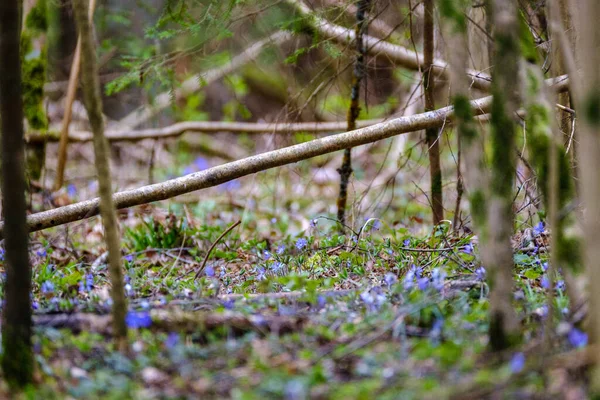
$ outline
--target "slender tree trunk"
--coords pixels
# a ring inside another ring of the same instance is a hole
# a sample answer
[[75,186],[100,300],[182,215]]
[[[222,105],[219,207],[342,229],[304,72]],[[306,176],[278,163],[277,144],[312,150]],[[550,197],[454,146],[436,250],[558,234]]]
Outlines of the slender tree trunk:
[[[590,304],[589,311],[589,330],[591,342],[596,344],[600,343],[600,270],[600,180],[597,175],[600,170],[600,68],[600,54],[597,49],[600,44],[600,3],[596,0],[580,0],[577,5],[575,12],[579,12],[580,39],[578,53],[583,72],[581,81],[577,82],[581,99],[576,98],[575,102],[578,107],[581,123],[579,132],[579,169],[581,180],[580,189],[584,206],[583,231],[585,239],[584,248],[584,259],[588,277],[588,285]],[[593,394],[597,397],[600,393],[600,368],[596,365],[593,374],[591,383]]]
[[482,261],[489,271],[490,297],[490,345],[493,350],[501,350],[510,346],[517,338],[519,327],[515,312],[512,306],[513,288],[513,273],[514,265],[511,241],[514,216],[512,205],[514,177],[516,173],[515,146],[516,128],[514,118],[519,105],[518,84],[520,53],[518,33],[519,26],[516,0],[496,0],[490,4],[490,17],[493,21],[495,45],[492,91],[493,96],[491,119],[492,164],[491,169],[490,196],[488,204],[488,244],[482,251]]
[[2,191],[3,197],[6,281],[4,288],[5,294],[2,315],[2,367],[5,379],[11,386],[22,387],[32,382],[33,358],[31,339],[31,271],[28,255],[28,232],[26,216],[24,161],[23,106],[21,76],[20,38],[20,0],[5,0],[0,3],[0,89],[0,108],[2,156]]
[[86,108],[94,136],[94,143],[96,171],[99,183],[100,205],[100,211],[104,227],[105,238],[109,255],[109,270],[112,289],[111,293],[113,302],[113,330],[115,339],[120,350],[126,350],[126,342],[127,328],[125,322],[125,317],[127,310],[127,303],[124,291],[124,283],[121,262],[120,240],[114,204],[112,196],[111,179],[108,142],[104,135],[104,127],[98,70],[91,25],[88,16],[88,5],[86,0],[72,0],[81,43],[81,74],[84,98]]
[[[360,0],[356,12],[356,57],[353,74],[351,94],[351,100],[347,116],[347,131],[351,131],[356,129],[356,121],[360,112],[360,107],[359,103],[361,82],[365,73],[365,60],[366,50],[363,41],[363,35],[367,27],[366,15],[369,7],[369,0]],[[348,187],[350,176],[352,174],[351,155],[351,148],[346,148],[344,154],[342,164],[338,171],[340,175],[340,189],[337,204],[338,209],[337,214],[338,220],[342,226],[346,224],[345,211],[346,211]]]
[[[424,64],[423,79],[425,98],[425,112],[435,110],[434,94],[435,88],[435,82],[434,71],[432,67],[434,60],[434,0],[424,0]],[[426,130],[426,142],[428,149],[430,168],[430,181],[431,187],[430,196],[434,225],[439,224],[444,218],[442,183],[442,176],[440,160],[440,149],[438,137],[439,128],[431,128]]]

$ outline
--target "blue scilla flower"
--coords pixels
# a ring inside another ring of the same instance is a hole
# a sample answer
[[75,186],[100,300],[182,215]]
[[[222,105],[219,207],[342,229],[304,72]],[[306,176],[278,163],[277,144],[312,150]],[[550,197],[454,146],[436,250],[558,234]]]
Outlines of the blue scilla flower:
[[128,327],[133,329],[144,328],[149,328],[152,324],[152,320],[150,314],[146,311],[139,312],[131,311],[127,313],[125,320]]
[[55,289],[54,284],[50,281],[44,281],[41,286],[41,291],[44,295],[45,294],[53,293]]
[[540,234],[544,233],[545,226],[544,222],[540,221],[539,223],[534,226],[533,231],[534,235],[537,236],[542,235]]
[[307,246],[308,242],[306,238],[301,238],[299,239],[298,239],[295,245],[297,249],[301,251],[302,250]]
[[514,354],[510,361],[509,365],[512,372],[514,373],[518,373],[522,371],[524,369],[525,365],[525,360],[526,362],[525,355],[521,352],[517,352],[519,353]]
[[584,332],[578,329],[573,327],[569,332],[568,335],[568,340],[571,345],[576,348],[584,347],[587,345],[588,341],[588,335]]

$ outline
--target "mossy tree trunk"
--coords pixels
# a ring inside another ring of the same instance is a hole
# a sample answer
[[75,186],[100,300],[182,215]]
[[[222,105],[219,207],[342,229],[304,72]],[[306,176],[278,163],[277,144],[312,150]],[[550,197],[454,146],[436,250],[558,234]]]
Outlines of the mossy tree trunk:
[[[347,131],[351,131],[356,129],[356,121],[360,112],[360,107],[359,103],[361,82],[365,74],[365,62],[366,50],[363,41],[363,36],[367,26],[367,12],[370,4],[370,0],[360,0],[356,12],[356,57],[353,74],[350,100],[350,104],[347,115]],[[338,171],[340,175],[340,189],[337,204],[337,217],[342,229],[346,222],[346,217],[345,215],[347,202],[349,181],[352,173],[351,154],[351,148],[346,148],[344,152],[342,164]]]
[[[597,175],[600,170],[600,55],[597,48],[600,44],[600,3],[596,0],[582,0],[576,4],[575,12],[579,13],[578,25],[580,30],[578,49],[577,53],[583,70],[581,81],[574,82],[581,97],[575,99],[581,123],[579,133],[578,150],[581,198],[583,202],[583,233],[585,238],[584,249],[584,262],[588,276],[588,291],[590,303],[589,310],[588,325],[591,341],[597,345],[600,341],[600,267],[600,180]],[[592,377],[591,388],[596,399],[600,394],[600,368],[596,365]]]
[[514,212],[512,206],[514,177],[516,173],[515,139],[516,135],[515,113],[519,106],[518,83],[520,61],[519,24],[516,0],[497,0],[488,4],[488,12],[494,26],[494,52],[491,118],[491,136],[492,158],[489,201],[487,205],[488,219],[486,246],[481,249],[482,261],[489,271],[490,299],[490,318],[489,337],[492,350],[499,351],[512,345],[518,338],[519,326],[515,311],[512,306],[513,290],[513,274],[514,264],[511,240],[513,229]]
[[2,315],[2,367],[5,380],[13,387],[22,387],[32,382],[33,356],[31,338],[31,272],[28,253],[28,230],[26,222],[26,214],[24,160],[23,97],[21,78],[20,35],[21,26],[20,9],[21,5],[19,0],[5,0],[0,3],[0,89],[0,108],[2,156],[2,184],[4,223],[6,282],[4,286],[4,301]]
[[100,210],[104,228],[105,238],[109,255],[109,271],[112,288],[111,293],[113,304],[112,312],[113,316],[113,332],[118,348],[124,352],[127,348],[126,338],[127,330],[125,322],[125,317],[127,310],[127,303],[124,291],[124,282],[121,264],[120,238],[114,203],[112,196],[111,179],[108,142],[104,135],[104,127],[100,86],[92,28],[88,16],[88,2],[84,0],[72,0],[81,43],[81,78],[85,104],[94,137],[95,163],[97,176],[99,182]]

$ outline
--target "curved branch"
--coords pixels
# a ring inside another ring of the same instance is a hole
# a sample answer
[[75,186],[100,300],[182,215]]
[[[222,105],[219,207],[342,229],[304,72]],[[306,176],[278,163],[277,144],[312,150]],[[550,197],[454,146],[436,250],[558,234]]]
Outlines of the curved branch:
[[[424,56],[402,46],[393,44],[364,34],[364,44],[368,52],[372,56],[384,56],[396,64],[412,70],[421,70],[425,68],[424,60]],[[300,0],[284,0],[302,14],[311,18],[313,27],[324,37],[337,43],[346,45],[355,41],[355,31],[333,24],[315,15],[313,11]],[[470,69],[467,69],[466,73],[472,81],[472,86],[480,90],[489,91],[491,88],[491,77],[487,74],[483,72]],[[432,67],[435,73],[444,78],[449,78],[449,73],[448,62],[434,58]]]

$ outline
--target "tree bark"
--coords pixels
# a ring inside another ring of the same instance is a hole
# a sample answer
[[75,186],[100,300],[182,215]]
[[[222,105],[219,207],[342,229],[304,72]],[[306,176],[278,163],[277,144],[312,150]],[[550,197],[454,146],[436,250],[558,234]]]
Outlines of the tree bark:
[[0,83],[0,129],[2,137],[2,184],[4,223],[2,228],[5,239],[5,255],[6,281],[4,287],[4,301],[2,315],[2,367],[5,379],[11,386],[19,388],[31,383],[34,364],[31,339],[32,330],[31,299],[31,271],[28,252],[28,232],[26,220],[23,125],[24,120],[21,75],[20,37],[21,5],[20,0],[5,0],[0,3]]
[[[430,173],[430,199],[434,225],[439,224],[444,218],[441,163],[440,162],[440,149],[438,137],[439,129],[436,127],[426,129],[426,142],[428,149]],[[435,78],[433,69],[434,53],[434,4],[433,0],[424,0],[424,60],[423,81],[425,97],[425,112],[435,110],[435,104],[434,99],[435,95]]]
[[104,135],[104,127],[100,87],[92,29],[88,16],[88,5],[86,0],[72,0],[81,43],[81,77],[85,104],[94,137],[95,163],[97,176],[99,182],[100,208],[109,258],[109,271],[112,288],[111,288],[113,323],[113,331],[117,346],[120,350],[125,351],[127,347],[126,337],[127,331],[125,320],[127,309],[127,303],[124,290],[124,282],[121,261],[120,241],[117,221],[112,193],[108,143]]
[[494,69],[492,75],[491,141],[492,147],[492,159],[489,201],[487,205],[488,216],[487,245],[481,251],[483,263],[489,271],[490,297],[490,325],[489,330],[491,350],[499,351],[508,348],[518,340],[519,326],[515,311],[512,306],[513,290],[513,275],[514,263],[511,242],[514,217],[512,205],[514,177],[516,173],[515,146],[516,128],[514,118],[519,103],[518,88],[519,65],[521,60],[518,35],[519,25],[516,0],[497,0],[489,4],[490,17],[493,21],[495,49],[494,56]]
[[[356,12],[356,30],[355,34],[356,40],[356,57],[354,67],[350,100],[350,105],[347,114],[347,131],[352,131],[356,129],[356,124],[360,111],[360,103],[359,105],[361,83],[365,73],[365,63],[366,49],[363,43],[363,36],[367,26],[366,16],[369,6],[370,0],[360,0]],[[337,203],[337,217],[338,221],[341,225],[340,229],[343,230],[343,227],[346,223],[345,213],[346,209],[349,180],[352,173],[351,154],[351,148],[346,148],[344,152],[342,164],[338,171],[340,175],[340,188]]]

